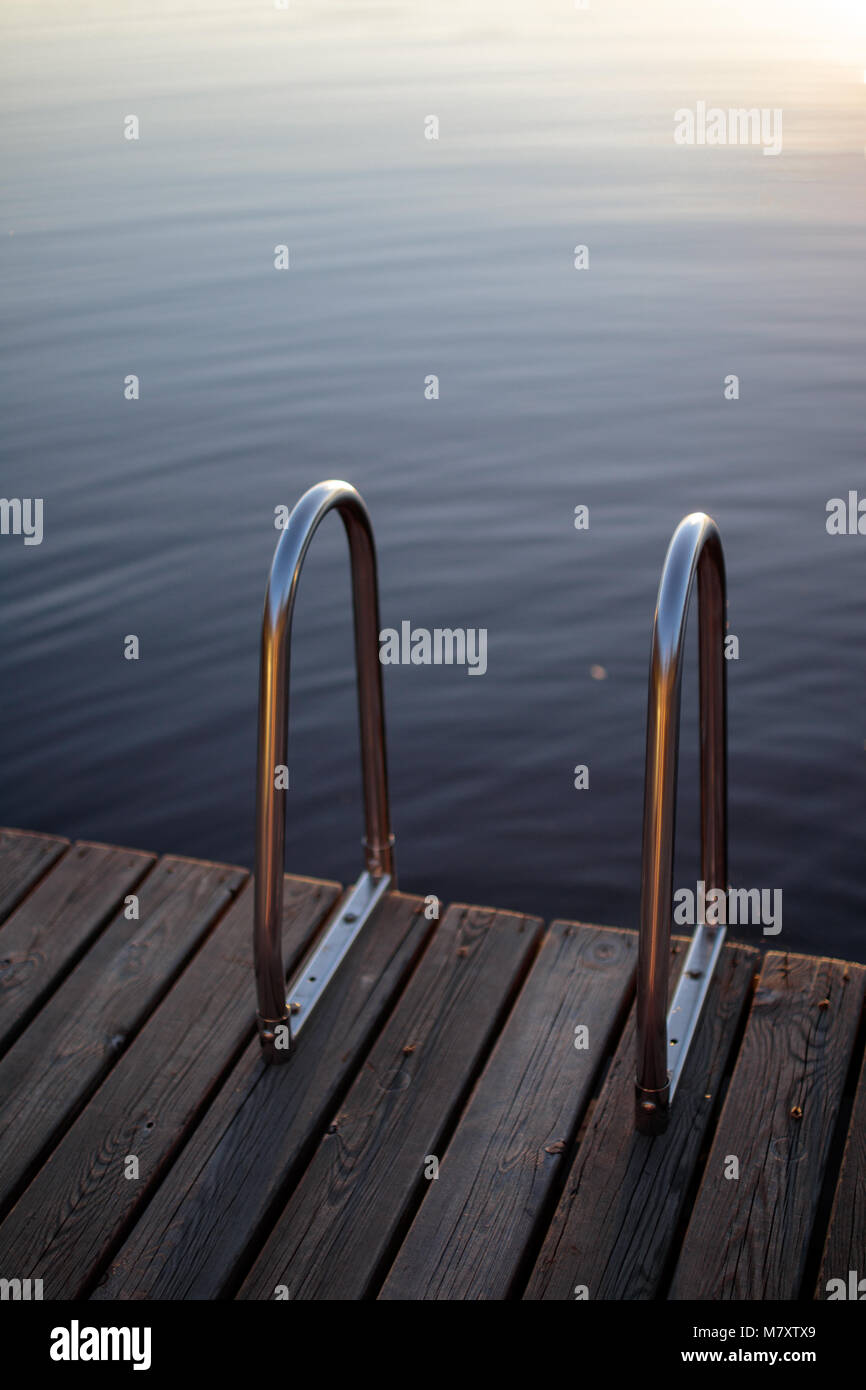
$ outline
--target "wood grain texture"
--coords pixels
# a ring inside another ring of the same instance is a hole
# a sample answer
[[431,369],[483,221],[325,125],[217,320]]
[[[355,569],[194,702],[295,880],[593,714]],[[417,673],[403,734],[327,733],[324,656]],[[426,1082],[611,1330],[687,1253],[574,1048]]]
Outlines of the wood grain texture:
[[[524,1296],[533,1300],[574,1300],[579,1286],[590,1300],[649,1300],[657,1295],[712,1114],[716,1108],[717,1093],[750,992],[759,957],[756,951],[742,947],[724,947],[672,1107],[667,1133],[655,1138],[639,1135],[634,1129],[635,1009],[631,1014],[580,1146]],[[677,939],[673,945],[671,983],[676,982],[687,944]]]
[[[827,1234],[815,1296],[822,1300],[828,1298],[827,1285],[831,1279],[843,1279],[848,1287],[850,1271],[856,1271],[858,1286],[861,1280],[866,1281],[866,1057],[864,1057],[860,1072]],[[858,1302],[866,1295],[866,1282],[858,1292]]]
[[0,1051],[2,1053],[93,940],[154,863],[154,856],[102,845],[80,843],[68,849],[36,886],[0,930]]
[[357,1070],[425,943],[432,925],[424,920],[422,900],[391,892],[381,902],[324,995],[287,1064],[265,1065],[256,1040],[244,1053],[92,1297],[99,1299],[206,1299],[219,1297],[246,1269],[274,1222],[326,1122]]
[[[799,1297],[811,1230],[864,998],[865,967],[822,959],[770,952],[765,960],[742,1044],[682,1248],[669,1297],[676,1299],[794,1299]],[[739,1178],[724,1177],[728,1156],[739,1159]]]
[[129,921],[121,910],[0,1062],[0,1093],[3,1097],[4,1127],[0,1137],[0,1206],[6,1207],[80,1106],[111,1067],[247,877],[242,870],[175,858],[164,858],[138,887],[140,919]]
[[[634,983],[637,934],[558,921],[552,924],[492,1056],[481,1077],[421,1207],[380,1292],[381,1299],[506,1299],[550,1196],[554,1180],[571,1147],[597,1075],[610,1049]],[[588,1048],[575,1048],[575,1027],[588,1027]]]
[[[76,1299],[82,1297],[194,1124],[225,1071],[255,1031],[255,1006],[252,955],[252,885],[250,881],[55,1149],[0,1228],[0,1268],[37,1270],[47,1299]],[[291,972],[339,895],[338,885],[286,877],[283,910],[284,961]],[[138,1160],[138,1177],[129,1180],[124,1167],[130,1154]]]
[[528,964],[542,925],[538,918],[453,904],[344,1102],[239,1294],[244,1299],[270,1299],[277,1285],[286,1285],[292,1299],[356,1300],[370,1291],[390,1244],[428,1185],[423,1172],[429,1155],[441,1155],[443,1134],[455,1117]]
[[0,923],[2,923],[13,909],[56,860],[68,849],[69,841],[59,837],[43,835],[3,828],[0,832]]

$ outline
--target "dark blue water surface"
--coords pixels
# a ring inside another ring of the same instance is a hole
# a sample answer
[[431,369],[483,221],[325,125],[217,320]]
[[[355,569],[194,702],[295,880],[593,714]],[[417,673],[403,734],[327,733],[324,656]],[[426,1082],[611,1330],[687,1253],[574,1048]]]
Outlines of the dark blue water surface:
[[[704,508],[720,525],[728,556],[731,629],[741,646],[729,670],[731,878],[737,885],[784,889],[784,932],[770,944],[864,959],[864,857],[866,536],[828,536],[826,501],[866,487],[864,460],[864,213],[866,110],[862,48],[784,31],[729,30],[722,8],[697,18],[675,3],[576,12],[567,4],[218,5],[112,5],[4,8],[2,495],[45,499],[44,543],[1,536],[3,824],[162,851],[251,864],[259,626],[277,507],[326,476],[351,480],[369,503],[379,544],[383,623],[488,629],[488,673],[475,679],[459,667],[385,667],[391,784],[401,886],[413,892],[625,926],[637,925],[647,669],[655,591],[668,538],[683,513]],[[303,574],[295,632],[288,868],[345,882],[360,868],[361,813],[348,566],[340,524],[325,522]],[[673,110],[702,101],[784,109],[784,150],[681,148],[672,142]],[[685,678],[678,883],[697,878],[696,680]],[[590,790],[573,790],[574,764],[590,766]],[[140,661],[123,659],[123,637],[140,636]],[[140,141],[122,138],[126,114],[139,115]],[[124,400],[126,374],[140,376],[141,400]],[[573,269],[575,244],[590,246],[590,269]],[[273,269],[278,243],[290,246],[291,270]],[[590,506],[589,531],[573,529],[576,504]],[[727,374],[740,376],[740,400],[724,400]],[[427,374],[439,376],[440,400],[424,400]],[[439,115],[440,140],[423,138],[427,115]]]

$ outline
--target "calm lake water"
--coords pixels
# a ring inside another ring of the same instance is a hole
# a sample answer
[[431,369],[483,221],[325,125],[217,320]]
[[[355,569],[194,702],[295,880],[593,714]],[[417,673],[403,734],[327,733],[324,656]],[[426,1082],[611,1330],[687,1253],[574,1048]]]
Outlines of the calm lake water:
[[[370,505],[379,548],[383,624],[487,628],[488,672],[476,679],[459,667],[386,667],[384,675],[400,887],[423,894],[625,926],[637,925],[647,669],[655,593],[667,541],[683,513],[707,509],[721,526],[729,567],[730,625],[741,651],[729,667],[731,881],[784,890],[784,932],[768,944],[866,958],[864,859],[866,537],[827,535],[826,501],[865,486],[864,245],[866,19],[855,3],[604,3],[350,3],[14,4],[2,7],[3,496],[44,498],[44,543],[0,536],[4,824],[250,865],[252,858],[258,645],[263,591],[276,537],[273,510],[326,476],[353,481]],[[360,869],[361,816],[347,555],[338,519],[324,525],[304,571],[295,630],[287,867],[347,881]],[[676,146],[673,112],[702,103],[783,111],[784,148]],[[690,669],[684,687],[678,884],[697,879],[697,684]],[[590,766],[590,790],[573,790],[575,764]],[[123,638],[139,635],[140,661],[123,660]],[[292,268],[274,270],[274,246],[286,243]],[[589,531],[573,528],[575,505],[590,507]],[[574,245],[589,246],[589,270],[574,270]],[[140,400],[123,399],[129,373],[140,376]],[[123,138],[126,115],[140,119],[139,141]],[[740,379],[739,400],[723,398],[728,374]],[[440,378],[439,400],[423,396],[428,374]],[[439,117],[439,140],[424,138],[429,115]]]

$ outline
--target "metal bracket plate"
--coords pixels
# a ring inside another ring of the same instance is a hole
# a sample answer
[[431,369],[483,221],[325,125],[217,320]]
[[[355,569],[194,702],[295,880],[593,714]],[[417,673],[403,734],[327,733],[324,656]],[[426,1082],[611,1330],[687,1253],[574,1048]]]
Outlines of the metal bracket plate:
[[687,1055],[725,938],[726,928],[723,924],[710,926],[700,922],[695,929],[667,1017],[669,1073],[669,1104],[673,1099],[675,1091],[683,1070]]
[[318,944],[312,949],[290,984],[286,996],[290,1030],[290,1045],[294,1044],[305,1023],[375,908],[391,885],[392,875],[386,874],[375,879],[365,870],[354,886],[345,893],[326,923]]

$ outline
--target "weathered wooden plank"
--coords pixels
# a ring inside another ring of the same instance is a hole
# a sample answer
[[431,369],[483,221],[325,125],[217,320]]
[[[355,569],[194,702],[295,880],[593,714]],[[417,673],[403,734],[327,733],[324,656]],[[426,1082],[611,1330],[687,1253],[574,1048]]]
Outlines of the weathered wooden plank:
[[[717,1107],[716,1098],[748,999],[759,957],[755,950],[727,945],[722,953],[676,1095],[666,1134],[653,1138],[634,1132],[635,1010],[631,1014],[590,1120],[524,1295],[527,1299],[572,1300],[578,1297],[599,1300],[652,1299],[658,1292],[711,1118]],[[673,946],[671,977],[675,980],[682,966],[686,943],[678,940]]]
[[[83,1297],[155,1183],[164,1172],[225,1071],[254,1031],[255,1008],[252,963],[252,886],[249,882],[45,1163],[0,1228],[0,1267],[32,1271],[19,1277],[42,1277],[45,1298],[76,1299]],[[285,878],[283,918],[284,960],[292,970],[339,894],[339,886],[307,879]],[[137,1159],[137,1178],[127,1177],[127,1157]]]
[[0,1062],[0,1093],[4,1098],[4,1128],[0,1136],[0,1206],[5,1209],[84,1100],[102,1079],[247,877],[242,870],[171,857],[161,860],[138,888],[140,920],[128,920],[122,909]]
[[637,941],[636,933],[558,921],[551,925],[505,1028],[441,1162],[437,1181],[432,1183],[381,1290],[381,1299],[505,1299],[550,1196],[557,1174],[573,1142],[596,1077],[611,1048],[633,987]]
[[3,828],[0,832],[0,924],[32,887],[69,846],[69,841],[61,838]]
[[81,843],[71,846],[0,929],[0,1052],[17,1035],[123,902],[124,895],[130,892],[154,863],[155,856],[96,844]]
[[851,1296],[851,1272],[856,1275],[858,1301],[866,1297],[866,1057],[864,1057],[860,1072],[827,1234],[815,1297],[826,1300],[831,1292],[838,1298],[841,1292],[838,1285],[828,1291],[830,1280],[844,1280],[846,1298]]
[[423,947],[432,925],[424,919],[422,900],[394,892],[383,899],[308,1022],[294,1054],[284,1066],[263,1064],[257,1040],[246,1050],[92,1297],[96,1298],[205,1299],[220,1297],[240,1280],[283,1205],[313,1145],[352,1078]]
[[437,930],[436,935],[312,1160],[239,1295],[248,1299],[273,1299],[276,1286],[287,1286],[291,1299],[362,1299],[373,1287],[386,1252],[426,1187],[424,1172],[429,1156],[441,1154],[444,1135],[455,1117],[525,972],[541,929],[540,919],[452,904]]
[[[741,1047],[686,1235],[669,1296],[674,1299],[794,1299],[799,1297],[811,1231],[864,996],[865,967],[822,959],[773,952],[767,955]],[[739,1178],[725,1176],[733,1171],[732,1158],[738,1161]]]

